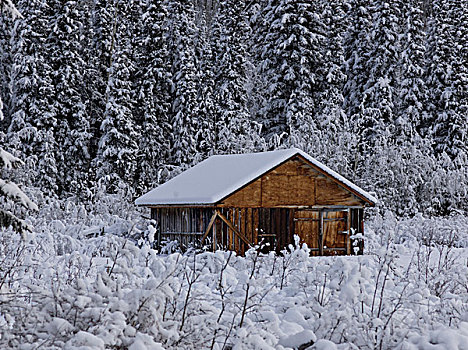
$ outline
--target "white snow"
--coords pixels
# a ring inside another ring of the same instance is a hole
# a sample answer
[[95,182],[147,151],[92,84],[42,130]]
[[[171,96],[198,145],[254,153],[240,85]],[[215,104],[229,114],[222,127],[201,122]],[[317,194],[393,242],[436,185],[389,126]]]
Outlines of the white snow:
[[80,331],[70,340],[68,348],[73,349],[85,349],[83,348],[90,349],[104,349],[104,343],[101,339],[94,335],[90,333],[84,331]]
[[[433,349],[468,350],[468,266],[468,221],[462,215],[448,219],[416,217],[397,221],[391,214],[367,221],[365,240],[365,255],[341,257],[310,257],[308,248],[286,250],[282,256],[271,254],[257,256],[253,249],[243,257],[227,252],[162,255],[151,249],[149,242],[139,244],[113,234],[112,230],[96,217],[90,217],[77,224],[76,214],[70,205],[63,217],[48,221],[41,218],[30,218],[34,232],[26,242],[9,230],[0,230],[0,254],[3,270],[12,272],[3,276],[5,282],[0,288],[0,349],[8,348],[8,344],[17,344],[16,348],[93,349],[122,348],[134,350],[147,349],[204,349],[214,344],[214,348],[291,350],[300,346],[312,350],[378,349],[382,341],[382,350],[399,349],[424,350]],[[447,245],[439,240],[439,232],[453,232],[454,238]],[[104,234],[89,238],[86,233],[93,227],[102,227]],[[40,210],[57,215],[56,203]],[[241,328],[240,321],[246,300],[245,317]],[[152,230],[140,228],[142,235]],[[184,306],[187,310],[182,322]]]
[[12,182],[8,182],[1,179],[0,180],[0,193],[1,193],[19,202],[27,208],[31,209],[32,210],[38,210],[38,206],[28,198],[24,192],[20,190],[18,186],[14,183]]
[[20,159],[14,156],[10,153],[0,148],[0,161],[3,163],[3,167],[7,169],[11,169],[13,164],[17,162],[21,164],[23,163]]
[[332,342],[328,340],[324,339],[321,339],[317,341],[311,349],[320,350],[337,350],[337,346]]
[[278,344],[288,348],[296,348],[302,345],[312,342],[316,340],[316,337],[314,333],[310,330],[304,330],[302,331],[297,333],[286,337],[281,338]]
[[377,199],[368,193],[301,150],[293,148],[289,149],[258,153],[227,155],[217,155],[209,158],[140,197],[134,202],[138,205],[183,204],[214,204],[245,185],[259,177],[281,163],[297,155],[302,156],[325,173],[371,202],[376,203]]

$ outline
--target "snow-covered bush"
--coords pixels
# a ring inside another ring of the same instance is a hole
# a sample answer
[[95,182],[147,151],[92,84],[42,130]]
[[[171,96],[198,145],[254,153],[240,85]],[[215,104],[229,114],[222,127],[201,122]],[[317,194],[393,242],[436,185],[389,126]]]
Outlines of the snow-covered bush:
[[[436,238],[440,232],[450,233],[451,221],[417,218],[399,221],[390,213],[369,222],[365,234],[366,252],[364,256],[344,257],[309,257],[308,247],[290,247],[280,256],[273,253],[263,254],[251,249],[243,258],[232,252],[216,252],[159,254],[151,248],[151,242],[144,239],[152,229],[129,220],[103,220],[82,211],[79,207],[61,203],[71,217],[56,212],[53,220],[30,220],[35,229],[26,241],[8,230],[0,231],[0,348],[31,349],[39,347],[47,349],[187,349],[416,349],[425,350],[436,345],[445,349],[464,349],[468,338],[468,276],[466,242],[467,223],[465,218],[453,218],[459,228],[456,236],[447,240]],[[124,237],[129,234],[140,239]]]

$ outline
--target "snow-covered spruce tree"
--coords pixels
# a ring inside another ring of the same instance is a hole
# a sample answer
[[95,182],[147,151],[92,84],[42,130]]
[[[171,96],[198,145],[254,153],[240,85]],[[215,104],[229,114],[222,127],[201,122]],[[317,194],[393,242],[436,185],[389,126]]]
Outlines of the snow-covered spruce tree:
[[216,136],[214,119],[216,121],[216,104],[214,94],[215,85],[213,41],[213,17],[217,11],[213,6],[212,1],[199,1],[195,8],[195,21],[196,29],[194,39],[194,46],[196,57],[196,87],[197,93],[198,123],[196,137],[196,143],[197,157],[200,159],[212,154]]
[[[2,208],[0,208],[0,227],[11,227],[16,231],[23,234],[31,228],[11,211],[7,208],[12,207],[11,202],[12,201],[18,202],[29,210],[36,210],[38,209],[37,205],[30,200],[19,188],[14,182],[3,179],[6,170],[10,170],[14,166],[22,163],[20,159],[14,156],[0,147],[0,203],[2,203]],[[0,2],[0,15],[3,16],[5,12],[14,17],[18,17],[19,13],[11,2],[10,0]],[[2,104],[0,101],[0,123],[4,119],[2,111]]]
[[169,52],[165,38],[167,34],[165,26],[168,14],[166,1],[154,2],[142,0],[139,4],[141,13],[138,24],[135,29],[135,70],[134,109],[133,114],[138,124],[141,128],[141,136],[139,142],[139,157],[136,173],[138,177],[138,190],[141,191],[153,187],[159,183],[164,181],[169,174],[164,169],[169,158],[170,149],[168,142],[171,129],[170,121],[171,103],[171,68],[169,64]]
[[[388,140],[382,139],[378,141],[377,152],[367,159],[364,168],[371,169],[370,177],[376,179],[375,186],[380,188],[379,192],[384,205],[395,211],[400,215],[413,215],[420,211],[427,211],[430,201],[425,190],[426,184],[431,178],[434,161],[429,138],[420,136],[421,126],[427,117],[427,90],[424,80],[425,38],[423,16],[420,1],[410,1],[401,4],[401,11],[397,20],[401,23],[398,47],[398,61],[395,65],[394,84],[394,99],[393,120],[389,121],[392,132]],[[395,188],[394,183],[402,184]]]
[[[357,101],[352,102],[349,106],[354,129],[358,139],[358,145],[355,160],[355,179],[362,178],[365,172],[366,181],[371,183],[375,180],[369,174],[373,172],[363,167],[361,162],[369,156],[376,156],[378,152],[385,152],[385,150],[376,148],[389,142],[385,140],[391,138],[393,134],[395,87],[395,68],[398,61],[398,23],[399,8],[390,6],[386,1],[375,1],[365,9],[357,4],[359,13],[369,9],[368,19],[373,21],[371,27],[367,22],[365,27],[358,29],[362,32],[357,35],[358,54],[350,53],[352,55],[359,55],[359,60],[352,59],[348,61],[348,70],[354,71],[351,65],[358,64],[357,71],[361,73],[354,77],[352,72],[351,79],[356,79],[354,83],[350,83],[347,98],[352,100],[357,97]],[[376,176],[379,169],[374,169]],[[359,41],[364,37],[364,42]]]
[[[364,86],[363,108],[362,112],[363,121],[368,127],[368,132],[365,138],[365,142],[372,149],[373,142],[379,138],[387,136],[385,129],[389,129],[392,133],[394,129],[393,125],[395,118],[394,111],[396,77],[396,66],[398,61],[399,41],[399,7],[390,6],[387,1],[383,0],[374,2],[371,8],[373,20],[373,28],[371,34],[371,52],[367,63],[369,71],[369,77]],[[377,130],[383,126],[384,130]],[[366,113],[368,108],[371,113]]]
[[468,163],[468,158],[465,153],[460,152],[454,160],[447,154],[443,151],[433,162],[430,171],[430,176],[427,176],[426,183],[422,189],[425,195],[426,203],[430,203],[430,207],[425,211],[432,215],[445,216],[459,212],[467,212],[468,206],[466,201],[468,184],[468,174],[466,170]]
[[193,43],[196,31],[195,22],[195,11],[193,3],[180,0],[167,0],[169,13],[166,24],[168,49],[169,49],[172,81],[171,98],[171,112],[170,123],[172,127],[170,138],[171,157],[170,164],[183,167],[192,164],[193,158],[197,153],[197,138],[200,128],[197,98],[197,64],[195,50]]
[[138,159],[138,143],[140,139],[140,128],[135,122],[132,112],[135,102],[132,98],[133,84],[132,80],[135,70],[135,63],[133,55],[133,43],[131,39],[131,35],[133,28],[132,18],[133,4],[117,2],[114,8],[115,29],[113,33],[113,48],[110,58],[109,78],[107,83],[106,98],[106,108],[101,126],[102,135],[99,142],[96,160],[96,173],[97,179],[106,189],[110,193],[116,193],[119,189],[132,187],[135,177]]
[[341,0],[335,0],[321,3],[320,14],[325,29],[324,42],[322,43],[323,63],[317,72],[317,78],[316,107],[313,114],[317,124],[317,135],[306,135],[297,141],[300,147],[327,164],[332,164],[341,174],[351,175],[353,155],[356,145],[356,139],[347,116],[343,108],[343,87],[346,81],[346,76],[344,72],[344,37],[346,29],[349,24],[345,12],[345,2]]
[[317,4],[306,1],[276,0],[271,0],[259,15],[260,19],[255,29],[257,33],[255,50],[260,75],[265,81],[266,90],[261,92],[265,94],[264,105],[259,111],[259,120],[263,121],[265,138],[273,145],[281,144],[289,134],[295,139],[314,135],[318,125],[313,115],[316,108],[317,76],[319,68],[323,63],[323,54],[322,45],[324,38],[324,27],[319,14]]
[[[352,173],[348,175],[355,181],[361,178],[360,170],[362,161],[366,156],[366,147],[364,147],[365,137],[363,133],[368,125],[364,122],[363,107],[365,86],[369,79],[369,62],[372,49],[372,44],[370,36],[372,32],[372,13],[370,9],[371,2],[367,0],[352,0],[349,4],[345,15],[349,18],[349,25],[346,31],[344,40],[345,56],[344,70],[346,75],[346,82],[343,88],[343,107],[350,121],[350,128],[356,138],[356,150],[351,158],[352,166]],[[371,110],[367,110],[367,115],[371,114]],[[377,114],[377,109],[373,114]]]
[[18,152],[25,163],[24,170],[20,175],[20,180],[35,185],[53,194],[57,192],[57,157],[60,150],[55,138],[55,132],[58,125],[58,111],[56,110],[55,91],[52,78],[53,71],[48,58],[48,52],[51,48],[46,41],[51,31],[49,23],[50,9],[43,1],[24,1],[20,0],[17,5],[25,19],[17,22],[12,31],[12,54],[14,58],[11,74],[11,120],[8,130],[8,146]]
[[247,76],[250,64],[249,50],[248,46],[251,33],[245,11],[247,1],[224,0],[219,2],[218,10],[212,22],[212,36],[214,80],[215,80],[214,93],[216,108],[213,121],[215,138],[213,144],[213,153],[238,153],[263,148],[263,143],[259,133],[261,126],[251,119],[248,107],[248,95]]
[[88,69],[85,75],[86,81],[86,86],[91,87],[88,99],[88,108],[92,111],[89,122],[90,130],[94,136],[90,141],[89,152],[93,159],[89,172],[94,176],[96,172],[96,159],[100,137],[102,136],[101,127],[106,109],[107,105],[107,89],[110,76],[110,66],[112,62],[112,55],[115,48],[115,33],[118,24],[115,19],[115,1],[95,0],[90,4],[90,19],[92,26],[93,39],[90,49],[90,57],[88,63]]
[[453,159],[460,153],[468,153],[468,124],[467,120],[468,110],[468,88],[466,83],[468,75],[468,22],[468,8],[464,0],[444,0],[431,3],[431,16],[429,20],[429,36],[428,41],[429,47],[427,51],[429,64],[426,78],[430,93],[431,111],[432,117],[430,123],[433,127],[434,145],[437,153],[447,152]]
[[48,62],[50,63],[52,83],[55,89],[54,108],[57,112],[57,125],[55,129],[55,139],[60,147],[57,156],[57,168],[68,170],[58,175],[58,194],[74,193],[78,195],[84,195],[94,179],[89,170],[92,158],[90,145],[93,134],[90,126],[94,112],[88,105],[93,87],[90,83],[90,65],[90,52],[92,40],[92,27],[90,21],[90,8],[88,2],[65,1],[48,1],[51,13],[49,20],[51,32],[47,39]]
[[2,208],[0,208],[0,228],[11,227],[16,231],[22,234],[24,234],[32,228],[12,212],[14,205],[12,201],[20,204],[27,209],[32,210],[38,210],[38,206],[27,197],[27,196],[14,182],[2,179],[4,174],[5,176],[7,170],[13,169],[12,167],[23,163],[20,159],[14,156],[10,153],[0,148],[0,203],[2,204]]
[[7,130],[10,118],[9,113],[10,91],[9,86],[11,66],[12,65],[11,35],[14,19],[8,14],[0,13],[1,18],[0,25],[0,117],[3,121],[0,125],[0,132],[4,132]]
[[395,109],[396,120],[395,121],[395,140],[400,144],[406,141],[413,143],[418,133],[427,136],[425,130],[424,124],[428,117],[428,106],[427,102],[428,92],[424,77],[424,70],[426,50],[426,34],[424,28],[424,16],[420,2],[414,0],[403,3],[401,16],[402,28],[402,34],[400,37],[400,51],[397,72],[398,79],[396,83],[397,97]]
[[367,0],[351,0],[345,15],[349,18],[349,25],[347,28],[344,40],[345,50],[345,61],[344,68],[347,79],[343,90],[344,100],[343,105],[348,116],[352,117],[358,114],[363,100],[364,86],[368,78],[368,67],[367,63],[369,59],[371,50],[371,43],[370,36],[372,28],[372,16],[370,12],[370,2]]

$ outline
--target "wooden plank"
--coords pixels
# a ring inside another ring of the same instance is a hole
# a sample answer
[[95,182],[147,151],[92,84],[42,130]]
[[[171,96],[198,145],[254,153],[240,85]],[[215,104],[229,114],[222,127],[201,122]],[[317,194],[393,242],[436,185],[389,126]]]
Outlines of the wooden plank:
[[284,163],[267,173],[270,175],[298,175],[298,167],[303,164],[301,164],[298,160],[292,159]]
[[[223,207],[271,207],[291,205],[292,206],[304,205],[309,206],[315,205],[316,191],[316,179],[320,178],[324,179],[324,176],[302,160],[298,159],[292,159],[264,174],[258,179],[224,199],[218,206]],[[347,193],[351,194],[348,190]]]
[[278,249],[281,250],[288,245],[288,236],[289,216],[289,209],[282,209],[281,224],[282,228],[281,237],[281,241],[280,239],[281,244],[279,245]]
[[349,255],[351,254],[350,234],[351,222],[351,209],[348,209],[347,212],[346,231],[347,229],[346,242],[346,254]]
[[320,222],[319,211],[303,210],[297,210],[294,215],[293,222],[296,228],[295,233],[300,237],[301,243],[306,243],[309,248],[319,248],[319,226]]
[[[234,239],[232,230],[229,229],[229,226],[227,226],[227,236],[228,234],[227,241],[227,246],[229,250],[234,250]],[[235,213],[234,209],[232,207],[228,212],[228,216],[229,220],[233,220]]]
[[223,202],[218,204],[219,207],[257,207],[261,206],[261,178],[236,192],[232,194],[228,197],[223,200]]
[[356,191],[345,184],[334,178],[329,175],[315,165],[311,163],[307,160],[301,156],[297,156],[298,159],[300,159],[305,163],[315,170],[325,178],[333,182],[342,188],[346,191],[348,191],[356,196],[356,198],[360,199],[361,206],[362,205],[366,203],[370,205],[371,206],[375,206],[375,203],[373,203]]
[[298,206],[310,206],[315,205],[315,179],[308,175],[272,175],[268,174],[263,178],[262,199],[262,206],[269,207],[293,205]]
[[[230,221],[229,222],[233,223],[234,226],[238,224],[236,224],[238,216],[238,212],[237,208],[234,208],[233,211],[233,215]],[[232,240],[232,245],[231,249],[237,252],[236,246],[236,242],[235,231],[234,232],[231,228]]]
[[[246,208],[242,208],[240,214],[240,225],[239,227],[241,232],[244,232],[246,237],[250,242],[251,240],[249,237],[247,227],[247,210]],[[245,253],[246,248],[245,244],[241,244],[241,254],[244,255]]]
[[263,233],[268,233],[266,234],[272,233],[271,210],[270,208],[264,208],[263,211],[264,229],[265,232]]
[[294,209],[289,209],[288,226],[288,240],[286,243],[286,245],[291,244],[294,242],[295,226],[294,218],[295,216],[296,210]]
[[319,254],[322,255],[323,255],[323,211],[320,211],[319,214],[320,221],[319,226]]
[[243,242],[249,246],[251,246],[252,245],[250,241],[240,232],[237,229],[224,215],[217,211],[218,215],[219,218],[226,223],[229,227]]
[[[282,209],[272,209],[272,214],[274,226],[272,233],[274,233],[276,237],[276,245],[279,246],[279,241],[281,241],[282,230],[281,223],[281,219]],[[276,250],[275,241],[273,238],[270,242],[272,250]]]
[[260,242],[258,241],[259,229],[259,215],[260,209],[258,208],[254,208],[256,209],[252,209],[252,228],[254,237],[253,238],[252,242],[256,245]]
[[352,193],[343,188],[333,181],[327,178],[322,179],[316,179],[316,205],[342,205],[349,206],[362,205],[362,201],[358,198]]
[[[220,225],[221,233],[217,236],[220,237],[220,242],[218,242],[218,247],[221,246],[223,250],[228,250],[228,245],[227,247],[228,241],[228,228],[222,221],[221,223],[221,227]],[[224,215],[228,215],[228,210],[227,208],[224,208],[220,209],[220,212],[224,213]]]
[[324,213],[323,234],[324,249],[329,248],[333,249],[335,248],[339,248],[346,252],[347,238],[347,229],[348,225],[347,220],[348,210],[340,210],[338,211],[329,211]]
[[245,225],[245,229],[246,237],[252,242],[254,242],[253,230],[252,225],[252,216],[253,210],[252,208],[247,208],[249,209],[246,209]]
[[283,205],[293,204],[291,200],[291,191],[290,176],[286,175],[272,175],[268,174],[263,177],[262,196],[262,207],[272,207],[276,206]]
[[213,229],[213,234],[212,247],[212,251],[214,252],[216,251],[217,237],[217,224],[218,223],[214,222]]
[[176,235],[193,236],[203,236],[204,234],[204,232],[186,232],[168,231],[163,231],[162,234],[165,235]]
[[202,245],[204,241],[208,235],[215,221],[217,216],[218,216],[218,212],[216,209],[215,211],[211,218],[207,228],[201,240],[201,243]]

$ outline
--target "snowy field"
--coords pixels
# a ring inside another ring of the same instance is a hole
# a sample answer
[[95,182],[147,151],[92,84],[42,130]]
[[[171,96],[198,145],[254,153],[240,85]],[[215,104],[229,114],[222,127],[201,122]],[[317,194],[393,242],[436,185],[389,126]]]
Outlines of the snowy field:
[[[252,249],[242,258],[228,252],[159,255],[151,248],[150,227],[112,216],[91,217],[78,207],[68,207],[64,215],[53,220],[30,219],[35,230],[24,243],[19,235],[9,231],[0,231],[0,349],[322,349],[375,349],[442,350],[468,349],[468,218],[461,216],[437,220],[419,217],[398,221],[391,215],[374,218],[366,227],[366,255],[357,257],[309,257],[307,247],[293,248],[283,256],[259,255]],[[42,217],[52,216],[54,208],[42,209]],[[123,238],[130,231],[131,240]]]

